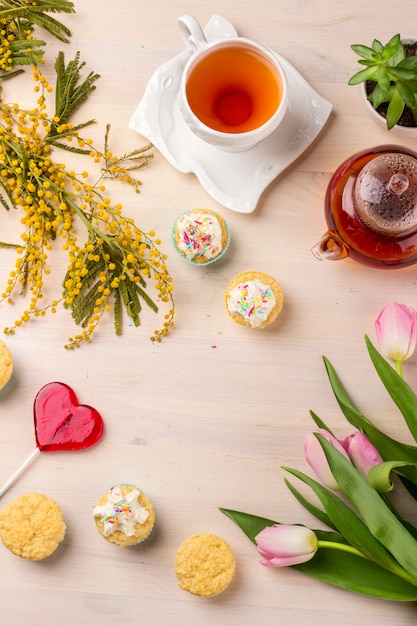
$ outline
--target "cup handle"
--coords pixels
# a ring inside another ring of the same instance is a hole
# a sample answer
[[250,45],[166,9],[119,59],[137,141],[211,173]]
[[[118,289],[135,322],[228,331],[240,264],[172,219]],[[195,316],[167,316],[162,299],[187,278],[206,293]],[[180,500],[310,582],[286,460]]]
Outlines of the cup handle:
[[194,52],[208,43],[202,28],[197,20],[191,14],[184,14],[177,19],[177,24],[182,38],[187,48]]

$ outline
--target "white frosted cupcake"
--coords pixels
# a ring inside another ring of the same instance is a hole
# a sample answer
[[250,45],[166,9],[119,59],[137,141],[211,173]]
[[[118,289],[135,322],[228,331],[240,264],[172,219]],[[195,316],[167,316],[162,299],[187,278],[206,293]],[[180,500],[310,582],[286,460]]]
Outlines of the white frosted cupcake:
[[230,236],[228,227],[222,216],[208,209],[194,209],[185,212],[175,222],[172,233],[173,244],[180,255],[188,261],[196,265],[206,265],[219,259],[225,252],[229,244]]
[[134,545],[143,541],[148,537],[154,527],[155,519],[155,514],[151,501],[138,488],[128,483],[114,486],[101,496],[97,504],[93,509],[93,515],[99,533],[108,541],[122,547]]
[[262,329],[271,324],[275,321],[282,308],[284,299],[282,289],[279,283],[272,277],[262,272],[256,271],[246,271],[235,276],[226,288],[225,300],[226,308],[230,316],[239,324],[256,329]]

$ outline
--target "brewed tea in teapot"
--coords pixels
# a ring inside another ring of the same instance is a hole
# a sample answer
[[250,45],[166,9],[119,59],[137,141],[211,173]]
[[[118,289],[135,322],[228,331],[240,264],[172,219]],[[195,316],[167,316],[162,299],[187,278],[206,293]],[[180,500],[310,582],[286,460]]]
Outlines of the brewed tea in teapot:
[[325,198],[325,216],[329,230],[313,249],[313,253],[319,258],[338,259],[348,256],[370,266],[385,268],[403,267],[417,262],[417,154],[400,146],[386,145],[359,153],[348,159],[336,170],[329,183]]

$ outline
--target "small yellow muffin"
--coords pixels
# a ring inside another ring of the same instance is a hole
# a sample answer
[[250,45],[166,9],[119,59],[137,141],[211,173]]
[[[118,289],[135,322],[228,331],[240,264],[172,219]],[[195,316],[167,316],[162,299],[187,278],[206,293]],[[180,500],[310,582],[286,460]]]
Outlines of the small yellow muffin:
[[221,538],[212,534],[196,534],[185,540],[178,550],[175,559],[175,570],[180,588],[201,597],[213,597],[224,591],[232,581],[235,571],[235,559],[233,551],[227,543]]
[[175,222],[172,235],[174,245],[179,254],[191,263],[199,265],[205,265],[217,260],[223,255],[227,248],[229,243],[230,235],[227,224],[222,216],[208,209],[195,209],[184,212]]
[[4,342],[0,340],[0,390],[4,387],[10,379],[13,372],[13,359],[12,355]]
[[271,276],[265,273],[258,271],[245,271],[235,276],[226,288],[225,301],[227,311],[232,318],[238,323],[242,325],[257,329],[262,329],[274,322],[281,311],[283,306],[284,298],[281,285]]
[[93,515],[98,531],[108,541],[122,547],[131,546],[142,542],[150,535],[155,523],[155,513],[151,501],[135,486],[127,484],[114,486],[101,496],[97,504],[93,509]]
[[16,498],[0,511],[0,537],[5,547],[17,556],[35,561],[43,559],[51,555],[62,541],[65,535],[66,527],[60,507],[54,500],[40,493],[30,492]]

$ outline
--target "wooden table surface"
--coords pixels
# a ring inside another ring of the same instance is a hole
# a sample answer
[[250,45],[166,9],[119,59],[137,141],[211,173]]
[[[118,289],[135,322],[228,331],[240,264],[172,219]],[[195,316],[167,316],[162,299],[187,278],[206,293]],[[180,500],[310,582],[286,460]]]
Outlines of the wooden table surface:
[[[390,271],[367,268],[348,258],[339,262],[318,261],[310,251],[325,230],[323,199],[331,174],[343,160],[357,151],[390,142],[415,148],[415,141],[389,134],[369,119],[362,105],[360,89],[346,85],[358,64],[350,44],[370,44],[375,36],[385,43],[394,33],[409,34],[411,17],[415,15],[415,0],[399,0],[392,10],[382,1],[261,0],[257,2],[156,0],[152,2],[79,0],[73,16],[58,16],[73,32],[70,45],[47,38],[45,74],[52,77],[54,57],[62,48],[68,61],[77,49],[88,67],[101,75],[95,92],[80,112],[83,119],[96,118],[97,124],[88,133],[99,141],[110,121],[112,150],[120,154],[147,143],[127,125],[155,69],[184,49],[175,21],[183,12],[193,13],[204,26],[215,12],[229,19],[241,35],[263,42],[285,57],[334,108],[328,124],[311,148],[267,188],[253,214],[241,214],[219,205],[201,186],[194,174],[179,173],[156,149],[153,163],[139,173],[143,184],[139,195],[121,184],[112,185],[111,192],[143,230],[156,229],[175,285],[176,326],[160,345],[148,340],[161,318],[145,310],[140,329],[126,323],[122,337],[115,337],[111,319],[102,321],[92,343],[70,353],[62,346],[76,330],[67,310],[35,320],[4,339],[14,356],[15,371],[12,380],[0,393],[0,483],[5,482],[35,447],[32,419],[33,398],[43,385],[56,379],[72,386],[81,401],[100,410],[107,428],[100,444],[86,451],[42,453],[2,498],[1,505],[26,492],[39,491],[52,497],[61,505],[68,528],[64,543],[52,557],[37,563],[17,558],[0,545],[1,624],[22,626],[107,625],[185,626],[277,624],[319,626],[415,624],[417,610],[412,603],[393,603],[363,597],[320,583],[293,570],[262,568],[256,548],[217,507],[241,510],[288,523],[319,525],[295,500],[284,484],[283,465],[309,472],[303,453],[303,438],[313,426],[308,410],[314,409],[342,439],[351,431],[336,405],[325,374],[322,355],[329,357],[358,406],[386,432],[409,442],[410,437],[372,370],[363,339],[366,332],[374,339],[374,319],[391,299],[416,306],[416,267]],[[120,549],[102,540],[95,528],[91,509],[102,492],[116,482],[137,483],[154,502],[158,523],[151,539],[139,548]],[[177,548],[190,534],[215,533],[226,539],[236,553],[237,569],[234,581],[225,594],[207,601],[178,588],[173,565]],[[277,324],[258,333],[237,325],[228,317],[224,305],[225,286],[237,272],[255,268],[275,276],[285,292],[285,306]],[[181,211],[201,206],[220,212],[227,220],[233,237],[229,251],[221,261],[205,268],[194,267],[175,255],[170,239],[171,225]],[[53,254],[53,270],[46,288],[46,298],[58,293],[67,260],[58,250]],[[20,232],[19,215],[1,213],[1,240],[14,241]],[[26,82],[20,78],[7,86],[10,101],[32,99],[30,73]],[[14,306],[0,304],[0,325],[11,325],[25,305],[18,297]],[[0,250],[0,280],[4,286],[14,263],[14,251]],[[405,364],[405,377],[417,390],[417,356]],[[417,521],[416,510],[404,502],[411,520]]]

